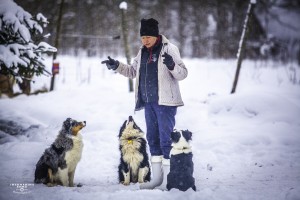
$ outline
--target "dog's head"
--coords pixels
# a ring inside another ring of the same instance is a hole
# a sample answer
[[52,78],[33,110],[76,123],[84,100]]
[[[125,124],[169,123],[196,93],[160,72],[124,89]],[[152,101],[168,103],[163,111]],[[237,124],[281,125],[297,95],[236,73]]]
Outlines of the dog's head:
[[139,139],[143,137],[144,133],[143,132],[137,125],[132,117],[133,116],[129,116],[128,120],[125,120],[125,121],[122,126],[119,133],[119,137],[121,145],[129,144],[133,145],[137,143],[135,142],[139,143]]
[[86,126],[86,121],[79,122],[70,118],[67,118],[63,123],[62,129],[61,132],[62,134],[71,135],[77,136],[78,132],[84,127]]
[[175,129],[171,134],[171,136],[172,144],[173,148],[180,149],[188,149],[190,148],[190,144],[189,143],[192,139],[192,132],[191,132],[188,130],[181,130],[179,131]]

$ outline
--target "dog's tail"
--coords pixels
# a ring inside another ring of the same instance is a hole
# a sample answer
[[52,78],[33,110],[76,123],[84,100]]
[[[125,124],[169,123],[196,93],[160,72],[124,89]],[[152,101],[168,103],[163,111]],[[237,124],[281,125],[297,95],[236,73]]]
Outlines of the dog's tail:
[[48,179],[48,166],[44,163],[40,164],[39,161],[36,166],[35,175],[34,183],[38,183],[36,184],[43,183],[47,183]]
[[[36,165],[35,176],[34,182],[37,183],[48,183],[52,177],[52,171],[53,169],[57,169],[58,165],[57,160],[55,152],[52,152],[51,149],[46,149],[44,153],[39,160]],[[49,176],[49,169],[51,170],[50,177]],[[56,160],[57,162],[55,162]]]

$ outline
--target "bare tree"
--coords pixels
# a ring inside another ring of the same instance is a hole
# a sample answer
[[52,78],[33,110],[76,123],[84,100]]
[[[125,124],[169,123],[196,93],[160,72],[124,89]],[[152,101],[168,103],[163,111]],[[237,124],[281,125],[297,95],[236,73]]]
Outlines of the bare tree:
[[256,0],[250,0],[249,6],[248,7],[246,16],[243,28],[243,30],[240,41],[239,46],[237,57],[237,67],[235,76],[232,89],[231,92],[231,94],[235,93],[235,92],[237,85],[240,72],[243,56],[243,52],[245,47],[245,43],[247,35],[247,33],[249,22],[249,18],[251,17],[253,10],[254,5],[256,2]]

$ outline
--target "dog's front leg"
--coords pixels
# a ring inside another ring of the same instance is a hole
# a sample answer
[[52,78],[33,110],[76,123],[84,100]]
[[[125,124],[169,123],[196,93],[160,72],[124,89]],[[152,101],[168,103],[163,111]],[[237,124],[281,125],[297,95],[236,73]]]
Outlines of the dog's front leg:
[[140,168],[138,174],[138,182],[140,183],[144,183],[145,182],[145,178],[149,171],[149,168],[147,167],[143,167],[145,168]]
[[58,172],[59,174],[59,180],[63,186],[69,186],[68,170],[67,168],[66,168],[62,170],[59,168]]
[[70,187],[74,187],[74,179],[75,171],[76,167],[74,170],[74,171],[69,172],[68,175],[69,181],[69,185]]
[[123,172],[124,180],[123,184],[125,185],[129,185],[130,183],[130,170],[128,170],[128,172],[121,171]]
[[54,179],[53,175],[52,170],[51,168],[48,168],[48,181],[47,186],[50,187],[56,186],[55,182],[54,184]]

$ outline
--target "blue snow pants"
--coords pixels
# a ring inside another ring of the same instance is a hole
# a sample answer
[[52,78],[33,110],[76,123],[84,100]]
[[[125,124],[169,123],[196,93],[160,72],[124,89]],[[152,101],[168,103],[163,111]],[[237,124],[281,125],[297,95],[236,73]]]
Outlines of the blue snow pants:
[[145,116],[147,132],[146,135],[148,142],[150,150],[151,156],[158,156],[162,155],[166,159],[170,159],[171,141],[171,132],[173,131],[175,124],[175,117],[177,110],[177,106],[166,106],[158,105],[158,103],[145,103]]

